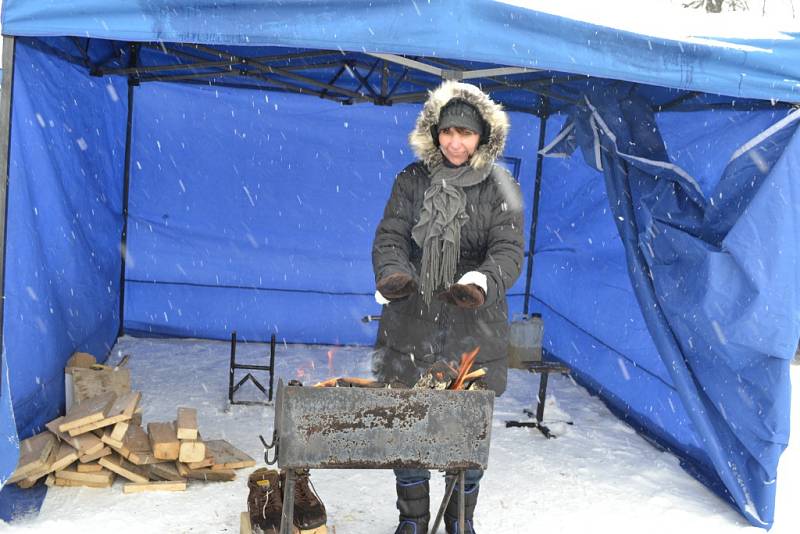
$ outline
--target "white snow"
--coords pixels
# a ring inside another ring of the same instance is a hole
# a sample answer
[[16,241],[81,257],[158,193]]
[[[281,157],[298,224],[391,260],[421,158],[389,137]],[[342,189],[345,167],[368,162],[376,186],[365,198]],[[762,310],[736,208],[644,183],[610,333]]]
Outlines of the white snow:
[[[504,420],[524,418],[520,410],[532,407],[539,377],[511,369],[508,392],[496,401],[489,468],[483,480],[476,516],[476,529],[480,534],[546,532],[588,533],[603,532],[647,534],[764,532],[751,526],[735,511],[680,468],[675,457],[659,451],[613,416],[602,403],[566,377],[550,377],[545,419],[559,438],[548,440],[534,429],[506,429]],[[144,422],[173,420],[178,405],[197,408],[200,432],[206,439],[225,438],[264,464],[258,433],[271,438],[273,407],[227,405],[229,343],[203,340],[147,339],[123,337],[115,347],[109,364],[129,353],[133,387],[141,391]],[[239,532],[239,514],[246,509],[246,481],[248,470],[241,470],[233,483],[190,483],[186,492],[123,495],[120,480],[110,489],[50,488],[39,515],[0,525],[0,532],[119,533],[200,533]],[[329,523],[336,534],[392,534],[397,519],[392,471],[313,470],[312,480],[328,509]],[[278,345],[276,361],[277,377],[298,378],[307,383],[334,376],[369,376],[369,348]],[[776,519],[772,534],[795,532],[800,522],[800,447],[795,435],[780,462]],[[267,362],[267,344],[237,345],[237,361]],[[432,488],[432,514],[444,489],[442,479],[435,473]],[[800,415],[798,395],[793,395],[792,423],[797,426]],[[800,365],[791,366],[794,385],[800,384]],[[241,392],[255,399],[254,389]]]

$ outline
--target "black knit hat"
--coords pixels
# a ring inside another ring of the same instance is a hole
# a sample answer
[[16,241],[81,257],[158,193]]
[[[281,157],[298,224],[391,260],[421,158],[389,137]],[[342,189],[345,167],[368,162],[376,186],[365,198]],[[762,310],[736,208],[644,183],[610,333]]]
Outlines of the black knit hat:
[[437,126],[437,132],[445,128],[456,127],[465,128],[475,132],[483,137],[485,126],[485,122],[476,107],[475,107],[464,99],[456,97],[447,102],[441,109]]

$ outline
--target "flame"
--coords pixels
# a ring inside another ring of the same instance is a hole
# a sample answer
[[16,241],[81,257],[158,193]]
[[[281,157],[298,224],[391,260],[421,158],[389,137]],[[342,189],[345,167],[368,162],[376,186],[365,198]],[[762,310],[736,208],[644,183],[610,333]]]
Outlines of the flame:
[[474,350],[468,353],[462,353],[461,360],[456,379],[454,380],[449,389],[457,390],[462,389],[464,381],[464,377],[469,373],[473,365],[479,351],[481,347],[477,346]]
[[328,368],[329,374],[333,374],[334,370],[334,357],[337,351],[336,347],[331,349],[327,351],[327,356]]

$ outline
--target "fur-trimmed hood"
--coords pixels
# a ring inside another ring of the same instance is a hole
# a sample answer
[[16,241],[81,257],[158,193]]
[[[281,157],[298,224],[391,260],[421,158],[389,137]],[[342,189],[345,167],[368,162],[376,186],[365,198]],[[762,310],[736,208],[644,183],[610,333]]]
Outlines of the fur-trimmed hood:
[[453,98],[458,97],[463,99],[475,106],[490,129],[488,140],[480,145],[469,161],[472,168],[479,168],[492,163],[502,155],[509,127],[508,118],[501,105],[494,102],[476,86],[456,81],[446,81],[438,88],[429,92],[429,97],[417,119],[415,127],[409,136],[409,143],[415,154],[429,169],[441,163],[444,157],[440,149],[434,142],[431,132],[431,127],[438,123],[440,112],[444,105]]

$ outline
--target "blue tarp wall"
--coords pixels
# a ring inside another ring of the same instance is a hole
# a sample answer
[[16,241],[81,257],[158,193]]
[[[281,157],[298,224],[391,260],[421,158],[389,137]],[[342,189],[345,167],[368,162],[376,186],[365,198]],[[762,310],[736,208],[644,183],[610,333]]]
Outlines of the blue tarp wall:
[[[800,198],[796,122],[732,159],[737,149],[788,115],[786,107],[752,112],[712,110],[656,114],[657,138],[641,130],[636,114],[600,130],[583,108],[552,116],[547,125],[547,144],[571,121],[577,122],[574,145],[586,149],[545,160],[532,295],[546,322],[546,348],[572,366],[577,377],[627,421],[679,455],[687,468],[759,526],[772,525],[777,460],[788,439],[789,363],[800,332],[797,255]],[[414,105],[345,107],[305,97],[221,88],[151,83],[135,88],[124,309],[126,329],[156,334],[226,338],[232,329],[253,340],[275,332],[288,341],[370,344],[375,327],[359,323],[360,316],[377,312],[369,256],[371,238],[395,173],[413,158],[405,141],[418,110]],[[105,355],[116,339],[119,319],[123,165],[127,103],[125,79],[96,77],[48,52],[35,38],[17,40],[9,184],[0,429],[0,478],[5,479],[15,467],[17,441],[38,431],[63,408],[63,364],[75,349]],[[426,16],[414,33],[392,40],[414,8],[389,2],[362,14],[354,6],[347,31],[332,33],[333,19],[309,16],[292,26],[297,6],[288,2],[277,25],[251,28],[254,42],[311,46],[324,34],[327,46],[363,44],[371,49],[536,66],[581,67],[585,73],[758,98],[792,99],[795,75],[780,65],[795,64],[792,43],[771,43],[773,54],[755,57],[724,49],[713,59],[702,48],[637,37],[508,6],[466,1],[453,8],[488,36],[479,51],[461,48],[458,27],[434,33],[449,7],[420,5]],[[14,35],[63,35],[75,23],[91,36],[181,40],[197,14],[182,10],[156,24],[122,9],[112,17],[75,18],[52,7],[17,0],[4,5],[4,30]],[[530,212],[539,120],[515,113],[506,156],[521,159],[519,177]],[[618,155],[611,137],[627,142],[647,138],[641,149],[679,164],[699,185],[700,198],[681,179]],[[539,28],[541,43],[553,40],[548,57],[528,52],[531,28]],[[578,53],[559,40],[569,35],[578,48],[588,35],[605,45]],[[610,122],[621,114],[614,99],[598,104],[600,117]],[[233,4],[218,1],[219,28],[227,28],[224,8],[243,16]],[[524,282],[512,289],[512,311],[521,310]],[[137,3],[150,16],[173,2]],[[212,28],[200,41],[235,42]],[[641,59],[658,53],[663,63],[621,61],[626,54]],[[601,152],[603,173],[592,167],[595,145]],[[730,81],[745,61],[752,76]],[[103,10],[87,0],[77,14]],[[591,132],[601,132],[593,145],[584,143]],[[129,23],[136,31],[119,33]]]

